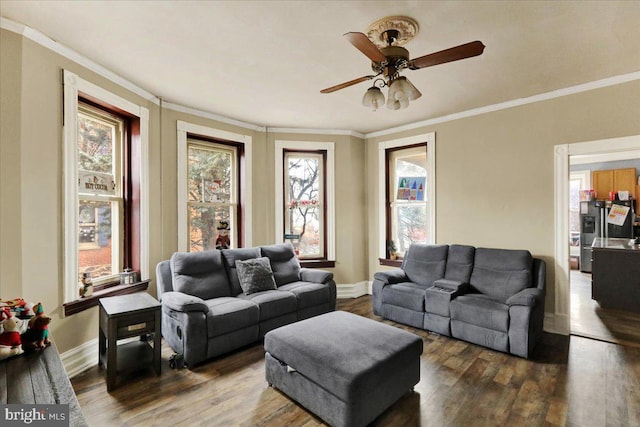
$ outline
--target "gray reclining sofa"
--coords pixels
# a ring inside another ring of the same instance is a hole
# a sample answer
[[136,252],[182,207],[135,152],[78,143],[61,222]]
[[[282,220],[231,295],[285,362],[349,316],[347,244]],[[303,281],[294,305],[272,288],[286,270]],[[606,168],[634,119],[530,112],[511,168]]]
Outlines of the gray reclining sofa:
[[526,250],[513,250],[478,248],[460,245],[427,245],[413,244],[406,253],[400,269],[378,272],[374,275],[373,290],[373,308],[376,315],[405,324],[442,334],[501,351],[528,358],[542,336],[544,312],[546,263],[542,260],[535,258]]
[[[183,354],[185,363],[190,366],[257,341],[269,331],[278,327],[336,309],[336,287],[332,273],[320,270],[301,268],[290,244],[279,244],[261,247],[174,253],[170,260],[160,262],[156,268],[158,298],[162,304],[162,335],[176,353]],[[259,291],[247,294],[243,291],[236,267],[236,261],[246,261],[267,256],[275,283],[273,289]]]

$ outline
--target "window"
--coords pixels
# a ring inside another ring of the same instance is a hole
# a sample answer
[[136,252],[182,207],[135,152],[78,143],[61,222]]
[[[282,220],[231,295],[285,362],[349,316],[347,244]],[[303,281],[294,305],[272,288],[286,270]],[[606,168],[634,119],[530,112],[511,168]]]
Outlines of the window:
[[580,190],[586,190],[590,189],[590,170],[584,170],[582,171],[571,171],[569,181],[569,216],[570,238],[570,256],[580,256]]
[[229,144],[208,142],[204,140],[188,138],[188,164],[187,169],[188,202],[189,251],[199,251],[213,249],[224,249],[237,246],[239,229],[238,212],[239,189],[238,182],[238,146]]
[[[393,148],[386,151],[388,176],[387,187],[387,251],[392,253],[394,248],[397,255],[402,256],[412,243],[427,243],[427,203],[428,197],[426,184],[427,166],[427,159],[426,144],[420,144],[416,146],[405,148]],[[387,258],[392,257],[387,252]]]
[[131,266],[130,259],[124,259],[131,252],[123,250],[129,241],[125,237],[124,222],[123,163],[123,152],[125,125],[125,118],[82,102],[78,107],[77,167],[79,180],[78,193],[78,244],[77,248],[78,278],[85,273],[90,274],[93,282],[97,284],[115,279],[125,266]]
[[239,134],[179,121],[177,126],[178,160],[178,251],[200,251],[228,247],[233,248],[252,246],[252,230],[251,209],[252,189],[250,184],[252,177],[252,136]]
[[435,132],[395,140],[378,142],[378,209],[380,221],[378,223],[378,243],[380,263],[384,265],[400,266],[400,261],[390,260],[394,248],[397,257],[401,258],[412,243],[436,244],[436,215],[435,157],[436,149]]
[[325,201],[325,165],[326,151],[310,152],[284,150],[284,178],[283,185],[285,207],[284,224],[285,239],[291,240],[299,259],[326,259],[326,216],[324,207]]
[[290,141],[275,141],[275,205],[276,209],[275,222],[275,242],[289,242],[293,244],[302,266],[328,268],[335,266],[335,256],[334,165],[334,142]]
[[[125,267],[131,267],[143,281],[149,278],[148,124],[148,110],[99,87],[64,69],[64,121],[63,125],[64,151],[64,310],[65,314],[75,313],[96,304],[99,297],[117,294],[122,290],[110,287],[119,281],[119,274]],[[90,273],[97,290],[93,298],[79,300],[78,285],[81,273]]]

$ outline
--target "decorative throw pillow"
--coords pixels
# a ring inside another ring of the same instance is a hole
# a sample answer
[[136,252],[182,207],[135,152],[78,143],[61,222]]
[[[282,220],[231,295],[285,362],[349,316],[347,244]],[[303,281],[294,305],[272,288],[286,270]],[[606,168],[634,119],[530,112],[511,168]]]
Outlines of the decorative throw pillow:
[[235,263],[240,284],[244,294],[249,295],[257,292],[276,289],[276,284],[274,278],[273,272],[271,268],[269,259],[265,257],[243,260],[237,260]]

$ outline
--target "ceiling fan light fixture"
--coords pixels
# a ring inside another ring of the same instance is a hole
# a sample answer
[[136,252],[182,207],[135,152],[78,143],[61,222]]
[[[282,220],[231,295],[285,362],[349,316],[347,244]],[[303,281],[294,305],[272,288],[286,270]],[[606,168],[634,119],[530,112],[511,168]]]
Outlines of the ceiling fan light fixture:
[[381,91],[378,87],[372,86],[366,92],[363,97],[362,101],[362,105],[372,109],[372,111],[376,111],[380,106],[384,105],[385,101],[385,97]]

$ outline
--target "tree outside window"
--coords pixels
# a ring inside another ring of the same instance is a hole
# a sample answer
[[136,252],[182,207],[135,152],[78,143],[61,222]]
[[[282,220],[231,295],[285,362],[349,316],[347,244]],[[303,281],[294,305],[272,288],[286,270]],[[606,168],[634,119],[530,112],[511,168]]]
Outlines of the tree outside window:
[[123,119],[109,112],[87,105],[81,104],[79,108],[78,117],[77,152],[79,179],[78,202],[78,278],[88,272],[96,283],[109,279],[118,274],[122,267],[123,221],[123,209],[122,178],[122,154],[124,123]]
[[[189,251],[198,251],[236,247],[238,237],[236,220],[238,207],[237,182],[237,148],[231,145],[188,139],[188,163],[187,168],[189,243]],[[229,240],[223,239],[222,235],[227,235]]]
[[326,155],[324,151],[316,152],[292,151],[284,150],[284,200],[285,204],[284,227],[286,237],[290,240],[301,259],[319,259],[326,258],[325,215],[324,203],[325,195],[325,177],[324,169]]

